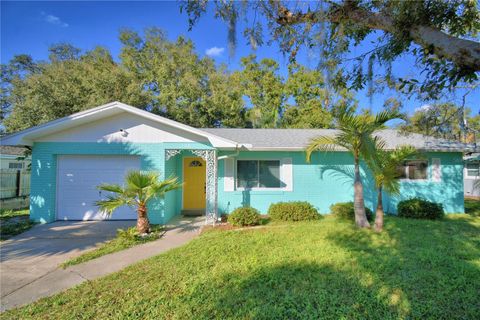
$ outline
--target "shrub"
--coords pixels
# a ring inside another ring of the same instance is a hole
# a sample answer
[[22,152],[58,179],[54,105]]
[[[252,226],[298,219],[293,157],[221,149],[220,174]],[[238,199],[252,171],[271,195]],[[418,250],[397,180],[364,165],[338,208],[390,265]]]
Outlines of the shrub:
[[[354,203],[352,202],[345,202],[343,203],[337,203],[333,205],[330,206],[331,213],[336,217],[340,219],[351,220],[355,220]],[[368,221],[373,221],[374,216],[372,210],[368,209],[370,208],[365,207],[366,216]]]
[[418,219],[438,219],[443,217],[444,213],[442,204],[432,202],[419,198],[412,198],[412,199],[400,201],[397,206],[398,216],[401,217],[411,218]]
[[268,212],[269,217],[274,221],[301,221],[314,220],[320,218],[320,214],[318,212],[311,204],[307,202],[297,201],[291,202],[281,202],[275,203],[270,205]]
[[117,229],[117,238],[119,242],[126,242],[124,243],[132,242],[136,242],[149,241],[149,239],[158,239],[163,231],[163,227],[159,225],[150,225],[150,233],[146,234],[140,235],[136,227],[131,227],[124,229]]
[[228,218],[228,222],[233,225],[236,226],[250,226],[259,224],[260,219],[260,215],[259,211],[253,208],[249,207],[241,207],[236,209],[231,213],[229,214]]

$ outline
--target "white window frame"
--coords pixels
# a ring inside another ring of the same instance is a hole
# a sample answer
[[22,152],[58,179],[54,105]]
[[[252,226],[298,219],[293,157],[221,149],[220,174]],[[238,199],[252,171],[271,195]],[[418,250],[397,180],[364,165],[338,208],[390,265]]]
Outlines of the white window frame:
[[[261,158],[263,159],[235,159],[235,179],[234,183],[236,190],[241,191],[246,191],[244,190],[253,191],[281,191],[285,190],[285,187],[254,187],[250,188],[240,187],[238,185],[238,161],[258,161],[256,162],[265,161],[278,161],[279,163],[280,179],[281,184],[285,184],[283,175],[282,164],[282,159],[278,158],[273,158],[265,159]],[[257,174],[259,177],[259,172],[258,172],[260,167],[261,166],[257,165]]]
[[[9,162],[9,169],[13,169],[20,170],[24,168],[24,163],[22,162]],[[11,165],[15,165],[15,167],[11,167]]]
[[429,161],[428,160],[418,159],[407,159],[409,160],[405,160],[405,162],[416,162],[423,161],[427,163],[426,172],[426,176],[428,176],[424,179],[410,179],[409,176],[408,166],[405,166],[405,174],[406,178],[399,178],[399,181],[412,182],[423,182],[431,180],[429,179],[431,166]]
[[[468,173],[468,169],[467,167],[468,163],[465,163],[464,168],[464,179],[471,180],[476,180],[480,179],[480,169],[479,171],[479,175],[475,176],[469,176]],[[480,167],[480,163],[479,163],[476,165]]]

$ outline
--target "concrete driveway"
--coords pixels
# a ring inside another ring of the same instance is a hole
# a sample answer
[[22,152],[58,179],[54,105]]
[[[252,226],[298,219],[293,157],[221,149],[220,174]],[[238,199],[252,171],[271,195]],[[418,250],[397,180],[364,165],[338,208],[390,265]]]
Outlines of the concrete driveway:
[[60,264],[68,259],[79,255],[85,251],[93,248],[97,245],[114,237],[117,229],[135,225],[135,221],[95,221],[81,222],[77,221],[67,222],[62,221],[49,224],[35,226],[30,230],[10,239],[0,243],[0,295],[2,299],[32,282],[45,276],[56,269]]

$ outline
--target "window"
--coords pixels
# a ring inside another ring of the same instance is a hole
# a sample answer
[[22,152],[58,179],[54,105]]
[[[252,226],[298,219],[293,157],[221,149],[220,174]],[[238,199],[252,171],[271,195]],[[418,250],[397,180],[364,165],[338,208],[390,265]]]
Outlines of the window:
[[9,169],[23,169],[23,163],[19,162],[10,162],[9,165]]
[[478,177],[480,174],[480,164],[478,163],[467,163],[465,167],[466,167],[466,173],[467,177]]
[[237,187],[242,188],[278,188],[282,187],[280,177],[280,160],[237,160]]
[[201,162],[197,160],[194,160],[190,162],[189,167],[201,167],[202,165],[202,163]]
[[427,170],[428,166],[428,161],[424,160],[409,160],[405,161],[403,165],[399,167],[399,179],[416,180],[425,180],[428,178],[428,174]]

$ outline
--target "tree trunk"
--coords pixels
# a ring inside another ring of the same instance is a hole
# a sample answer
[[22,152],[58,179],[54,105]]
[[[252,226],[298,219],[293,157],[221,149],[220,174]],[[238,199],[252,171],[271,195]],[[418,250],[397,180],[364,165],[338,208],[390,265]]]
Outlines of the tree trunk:
[[150,231],[150,225],[147,214],[147,209],[145,205],[139,205],[137,212],[138,216],[137,217],[137,231],[141,234],[149,233]]
[[382,197],[382,187],[379,187],[378,190],[377,200],[377,204],[375,222],[375,231],[380,232],[383,230],[384,220],[383,202]]
[[[327,21],[338,23],[347,21],[356,25],[374,30],[381,30],[394,35],[398,31],[392,18],[387,14],[383,12],[374,12],[358,6],[356,1],[344,1],[343,4],[333,4],[327,12],[317,11],[309,11],[305,13],[299,12],[293,12],[279,3],[278,2],[276,22],[281,25],[293,25],[301,23],[316,23]],[[453,36],[446,33],[441,30],[428,26],[417,26],[412,24],[406,27],[411,40],[425,49],[429,50],[440,59],[445,59],[452,62],[459,67],[475,71],[480,71],[480,44],[475,41]]]
[[363,187],[360,176],[360,170],[359,159],[357,155],[354,159],[354,202],[355,222],[358,227],[363,228],[369,228],[370,226],[366,216],[365,209],[363,191]]

